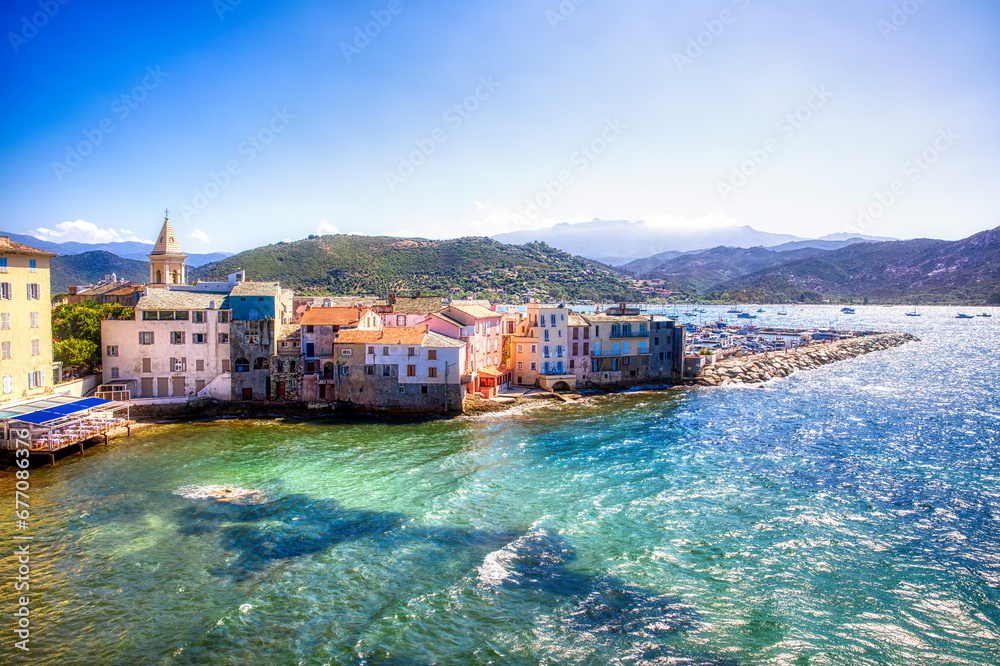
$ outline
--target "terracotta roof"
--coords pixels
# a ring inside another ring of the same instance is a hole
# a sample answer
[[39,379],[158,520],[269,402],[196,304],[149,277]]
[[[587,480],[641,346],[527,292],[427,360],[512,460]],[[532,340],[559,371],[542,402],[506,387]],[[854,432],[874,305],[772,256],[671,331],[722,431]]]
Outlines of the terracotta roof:
[[301,320],[301,324],[306,325],[333,325],[342,326],[357,323],[360,319],[367,309],[351,307],[324,307],[316,308],[314,307],[304,313]]
[[450,305],[450,307],[460,312],[478,319],[489,318],[498,318],[502,314],[478,304],[464,304],[460,302],[453,301]]
[[484,375],[494,377],[501,377],[504,373],[498,369],[494,367],[488,367],[484,368],[479,368],[476,372],[480,375]]
[[445,322],[458,327],[462,327],[464,325],[460,322],[455,320],[440,312],[435,313],[431,314]]
[[394,327],[378,331],[367,331],[351,330],[338,332],[335,342],[346,344],[356,343],[367,344],[396,345],[421,345],[427,332],[423,328],[409,327]]
[[58,255],[55,253],[41,250],[12,240],[7,236],[0,236],[0,253],[31,254],[36,255],[53,257]]
[[169,222],[169,217],[165,219],[156,243],[150,255],[162,255],[166,254],[179,255],[183,254],[175,233]]

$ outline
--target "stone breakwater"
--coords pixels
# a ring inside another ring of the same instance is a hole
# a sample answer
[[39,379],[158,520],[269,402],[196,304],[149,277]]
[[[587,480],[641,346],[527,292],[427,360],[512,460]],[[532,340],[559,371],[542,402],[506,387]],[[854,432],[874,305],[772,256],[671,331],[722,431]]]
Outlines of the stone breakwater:
[[798,370],[804,370],[905,344],[919,339],[908,333],[889,332],[870,335],[784,351],[728,359],[706,366],[697,377],[689,380],[690,384],[705,386],[720,386],[732,383],[757,383],[780,377],[785,377]]

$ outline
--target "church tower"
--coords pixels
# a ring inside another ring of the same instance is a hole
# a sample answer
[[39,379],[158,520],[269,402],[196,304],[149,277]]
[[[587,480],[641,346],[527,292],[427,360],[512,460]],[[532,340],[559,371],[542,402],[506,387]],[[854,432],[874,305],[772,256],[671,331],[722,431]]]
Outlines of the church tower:
[[169,288],[173,285],[185,285],[185,261],[187,257],[182,251],[166,212],[164,222],[153,250],[148,256],[150,264],[150,280],[149,287],[160,288]]

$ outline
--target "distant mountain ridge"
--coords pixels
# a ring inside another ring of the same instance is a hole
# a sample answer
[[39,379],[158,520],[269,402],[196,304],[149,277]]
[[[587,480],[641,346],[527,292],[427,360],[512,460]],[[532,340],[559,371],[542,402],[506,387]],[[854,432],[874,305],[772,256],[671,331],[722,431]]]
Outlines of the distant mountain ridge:
[[[153,250],[153,244],[130,241],[99,243],[85,243],[72,241],[62,242],[56,242],[39,239],[29,235],[0,232],[0,235],[7,235],[13,240],[39,249],[57,253],[61,255],[71,255],[98,251],[110,253],[120,257],[144,262],[148,262],[147,255]],[[198,253],[188,254],[187,265],[192,266],[198,266],[223,259],[233,254],[224,252]]]
[[[847,240],[847,234],[835,234],[812,240],[789,234],[780,234],[760,231],[748,226],[729,226],[704,229],[694,226],[689,229],[660,227],[640,221],[604,220],[596,219],[590,222],[573,224],[563,223],[541,229],[509,232],[493,235],[494,239],[504,243],[519,244],[538,241],[568,252],[614,265],[669,252],[688,252],[722,246],[749,248],[754,247],[771,247],[791,243],[818,243],[832,246],[834,242]],[[880,237],[859,236],[863,240],[893,240]]]
[[118,279],[123,279],[135,283],[146,283],[149,278],[149,263],[121,257],[106,251],[91,251],[78,254],[53,257],[50,261],[51,294],[66,293],[68,286],[82,286],[99,282],[109,273],[114,273]]

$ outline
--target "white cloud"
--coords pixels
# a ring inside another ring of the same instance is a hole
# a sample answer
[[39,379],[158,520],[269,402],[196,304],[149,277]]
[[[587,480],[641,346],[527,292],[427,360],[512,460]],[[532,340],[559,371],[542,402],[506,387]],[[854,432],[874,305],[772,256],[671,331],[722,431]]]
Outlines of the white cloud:
[[206,243],[210,243],[210,239],[204,231],[200,229],[196,229],[189,235],[193,238],[201,242]]
[[55,229],[39,228],[26,231],[27,234],[39,239],[54,242],[67,242],[98,243],[132,241],[152,244],[153,240],[137,238],[130,230],[109,228],[101,229],[94,224],[80,220],[74,221],[68,221],[58,224]]
[[320,222],[317,228],[316,233],[320,235],[325,235],[338,234],[339,232],[338,228],[330,223],[325,219],[320,221]]

